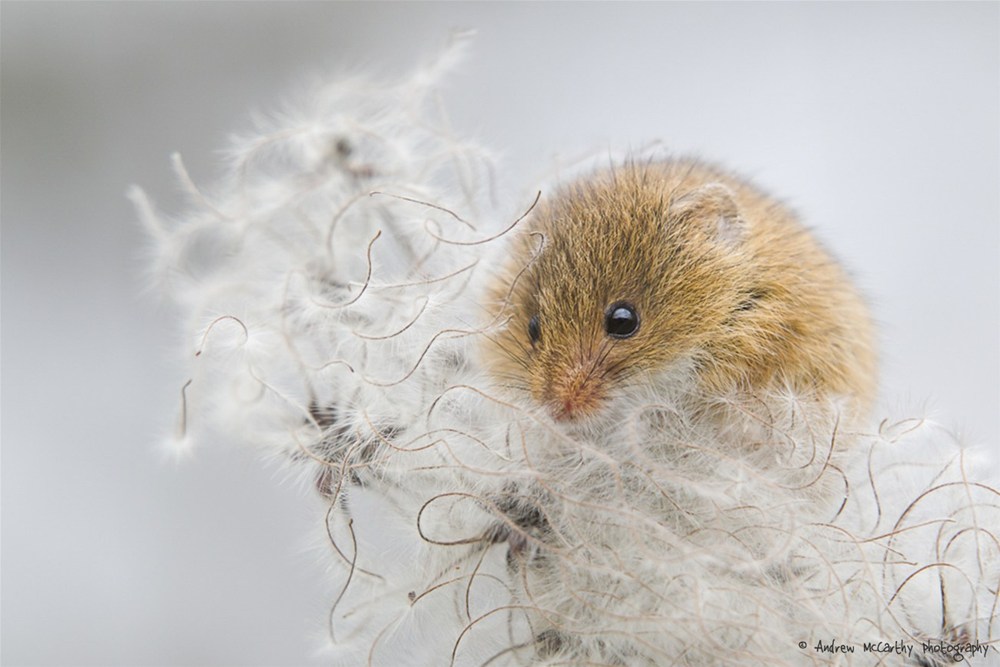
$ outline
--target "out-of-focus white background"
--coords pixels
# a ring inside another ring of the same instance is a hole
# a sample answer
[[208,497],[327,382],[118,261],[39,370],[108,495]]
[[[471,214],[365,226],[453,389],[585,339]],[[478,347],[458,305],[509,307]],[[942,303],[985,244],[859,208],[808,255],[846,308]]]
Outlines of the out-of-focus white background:
[[362,69],[400,75],[444,44],[452,27],[478,30],[470,56],[444,94],[455,129],[503,152],[500,173],[511,187],[530,192],[557,158],[644,145],[653,140],[731,165],[791,202],[853,271],[873,304],[882,331],[884,411],[895,416],[933,415],[961,431],[966,442],[1000,445],[1000,4],[773,4],[258,4],[202,3],[22,4],[4,1],[2,7],[2,587],[2,660],[5,665],[294,664],[310,662],[333,589],[306,537],[318,528],[312,497],[246,451],[223,445],[202,448],[193,460],[177,466],[157,454],[156,439],[174,418],[183,371],[175,366],[180,339],[173,312],[142,287],[143,235],[124,193],[130,183],[140,183],[167,212],[183,207],[167,156],[179,150],[197,181],[211,183],[228,133],[248,126],[248,111],[274,109],[306,74]]

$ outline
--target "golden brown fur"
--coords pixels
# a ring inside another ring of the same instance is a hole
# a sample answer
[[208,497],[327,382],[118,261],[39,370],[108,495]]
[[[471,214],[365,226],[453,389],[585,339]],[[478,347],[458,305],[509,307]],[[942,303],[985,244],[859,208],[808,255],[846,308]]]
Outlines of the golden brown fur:
[[[634,381],[655,382],[657,372],[685,362],[696,371],[698,391],[705,395],[760,394],[788,387],[807,396],[845,396],[855,414],[866,412],[875,393],[875,360],[872,327],[865,305],[841,267],[822,248],[787,208],[746,182],[716,168],[695,161],[674,160],[642,165],[629,164],[568,185],[535,210],[516,243],[511,259],[490,292],[510,321],[487,348],[487,363],[501,384],[527,392],[558,419],[574,419],[598,413],[619,387]],[[627,339],[610,338],[605,330],[606,309],[619,299],[633,303],[639,314],[639,329]],[[537,314],[541,336],[534,346],[528,332],[530,319]]]

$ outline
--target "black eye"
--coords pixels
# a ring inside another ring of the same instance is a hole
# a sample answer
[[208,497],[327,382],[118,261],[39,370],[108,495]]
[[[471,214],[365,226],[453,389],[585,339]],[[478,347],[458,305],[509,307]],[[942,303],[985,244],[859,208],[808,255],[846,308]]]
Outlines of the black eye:
[[538,315],[534,315],[529,321],[528,326],[528,334],[533,346],[539,342],[541,335],[540,321]]
[[605,320],[605,328],[608,335],[614,338],[626,338],[630,337],[636,333],[639,327],[639,317],[634,305],[624,301],[614,302],[606,311]]

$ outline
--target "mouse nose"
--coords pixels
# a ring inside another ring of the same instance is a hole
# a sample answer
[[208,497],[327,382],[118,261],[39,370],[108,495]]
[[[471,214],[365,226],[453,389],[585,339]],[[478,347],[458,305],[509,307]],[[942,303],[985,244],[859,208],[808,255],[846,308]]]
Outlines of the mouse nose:
[[548,403],[553,417],[558,421],[572,421],[593,414],[600,406],[603,396],[603,392],[592,370],[592,364],[579,364],[568,370],[555,375],[548,388]]
[[574,420],[575,416],[574,410],[575,406],[571,400],[563,400],[561,406],[556,404],[553,416],[558,421],[570,421]]

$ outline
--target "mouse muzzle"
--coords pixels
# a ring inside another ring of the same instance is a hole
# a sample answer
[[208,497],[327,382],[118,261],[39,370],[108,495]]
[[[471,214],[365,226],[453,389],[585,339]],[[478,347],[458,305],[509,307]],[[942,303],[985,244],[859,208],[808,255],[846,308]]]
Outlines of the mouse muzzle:
[[567,369],[561,369],[549,375],[549,380],[535,398],[547,406],[554,419],[558,421],[573,421],[588,417],[598,412],[604,401],[605,393],[602,386],[600,370],[595,360],[587,363],[578,363]]

